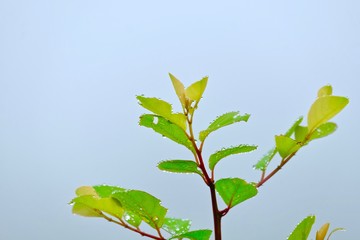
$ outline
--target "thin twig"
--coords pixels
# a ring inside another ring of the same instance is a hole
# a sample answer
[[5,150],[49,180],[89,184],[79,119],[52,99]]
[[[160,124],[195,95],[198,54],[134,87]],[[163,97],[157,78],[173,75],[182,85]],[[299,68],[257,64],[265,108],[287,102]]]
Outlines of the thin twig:
[[290,161],[293,156],[298,152],[296,150],[295,152],[286,157],[287,158],[282,159],[281,163],[270,173],[265,177],[262,177],[260,181],[256,184],[256,187],[259,188],[261,186],[277,173],[286,163]]
[[165,240],[165,238],[159,232],[157,228],[157,230],[159,234],[159,237],[142,231],[140,229],[132,227],[124,222],[122,219],[119,219],[119,221],[114,220],[113,218],[109,217],[100,211],[97,212],[105,219],[110,222],[114,223],[130,230],[139,234],[143,236],[145,236],[152,239],[161,240]]

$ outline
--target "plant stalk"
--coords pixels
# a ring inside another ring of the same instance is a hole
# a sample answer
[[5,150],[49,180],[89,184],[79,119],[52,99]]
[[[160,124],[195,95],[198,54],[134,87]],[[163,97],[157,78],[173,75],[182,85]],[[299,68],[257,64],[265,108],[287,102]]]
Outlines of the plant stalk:
[[[218,208],[217,199],[214,181],[213,176],[210,178],[204,163],[202,156],[202,152],[203,142],[200,146],[200,148],[197,146],[193,132],[192,126],[193,118],[193,113],[187,120],[189,128],[189,136],[188,134],[189,139],[192,143],[195,150],[195,159],[197,163],[203,174],[203,178],[210,190],[211,199],[213,216],[215,240],[221,240],[222,238],[221,227],[221,219],[223,215],[222,212],[220,212]],[[187,115],[186,112],[185,115]]]
[[212,206],[213,216],[214,226],[214,230],[215,240],[220,240],[222,239],[221,226],[221,221],[222,215],[219,210],[218,207],[216,195],[215,188],[215,186],[212,182],[209,186],[211,195]]

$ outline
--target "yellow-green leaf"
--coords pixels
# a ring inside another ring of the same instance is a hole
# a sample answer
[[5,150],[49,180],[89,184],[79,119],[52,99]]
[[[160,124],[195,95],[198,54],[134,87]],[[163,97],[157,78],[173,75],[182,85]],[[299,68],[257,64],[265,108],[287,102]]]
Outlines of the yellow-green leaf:
[[303,142],[307,136],[308,134],[308,128],[303,126],[297,126],[295,129],[295,140],[298,142]]
[[182,129],[186,130],[186,118],[184,114],[182,113],[173,113],[172,107],[171,104],[163,100],[156,98],[152,98],[141,96],[137,96],[138,101],[139,99],[139,104],[146,109],[156,114],[157,115],[161,116],[182,128]]
[[316,240],[324,240],[328,231],[330,224],[328,223],[324,224],[316,233]]
[[318,97],[329,96],[327,95],[332,95],[332,87],[331,85],[327,85],[325,86],[324,86],[318,90]]
[[186,101],[185,88],[183,84],[183,83],[170,73],[169,74],[171,80],[176,93],[183,107],[183,109],[186,105]]
[[112,198],[100,198],[96,196],[87,195],[83,195],[76,198],[72,200],[72,203],[83,205],[91,209],[97,210],[103,212],[105,212],[116,217],[121,218],[124,212],[124,211],[120,203],[116,200]]
[[80,216],[87,217],[103,217],[98,211],[94,209],[89,207],[86,205],[79,203],[74,203],[72,209],[72,213]]
[[333,96],[327,95],[329,96],[324,96],[317,99],[312,105],[309,111],[308,116],[308,125],[309,133],[310,133],[316,129],[317,127],[326,122],[332,118],[336,115],[347,105],[349,101],[348,98],[339,96]]
[[75,192],[77,196],[86,196],[84,195],[98,196],[98,195],[94,188],[90,186],[82,186],[78,188],[77,188]]
[[282,158],[285,158],[295,152],[300,148],[300,145],[294,140],[288,137],[283,135],[278,135],[280,136],[275,136],[276,147],[279,153]]
[[[123,189],[118,187],[108,186],[103,185],[99,186],[82,186],[76,189],[76,193],[77,197],[70,202],[73,204],[72,212],[78,215],[88,217],[102,217],[101,212],[105,212],[109,214],[117,217],[121,217],[123,213],[123,210],[120,204],[115,200],[110,197],[110,193],[116,190],[118,191]],[[109,192],[107,193],[104,195],[105,192]]]
[[188,87],[187,87],[185,91],[186,93],[186,97],[187,97],[191,100],[197,102],[199,102],[207,85],[208,77],[204,77],[204,78],[192,84]]
[[145,114],[141,116],[140,117],[139,125],[151,128],[156,132],[178,143],[183,145],[193,152],[195,152],[194,146],[187,136],[185,131],[177,125],[171,122],[160,116],[153,115],[149,114]]

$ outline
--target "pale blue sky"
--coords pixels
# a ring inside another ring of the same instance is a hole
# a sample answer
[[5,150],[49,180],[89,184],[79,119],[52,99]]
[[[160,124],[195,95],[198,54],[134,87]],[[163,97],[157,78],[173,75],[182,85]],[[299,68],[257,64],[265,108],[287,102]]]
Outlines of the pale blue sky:
[[171,72],[187,85],[208,75],[209,83],[197,115],[196,130],[202,130],[216,116],[227,111],[238,110],[252,114],[248,123],[230,127],[214,134],[208,141],[205,149],[207,155],[222,147],[243,143],[259,144],[259,151],[226,160],[218,165],[218,177],[237,176],[255,182],[260,175],[250,167],[274,144],[273,136],[283,132],[299,115],[306,115],[319,87],[332,83],[335,94],[348,96],[352,103],[334,120],[340,127],[334,135],[317,141],[303,149],[290,164],[262,188],[257,197],[234,209],[223,221],[224,240],[285,239],[298,221],[309,214],[317,215],[316,228],[328,221],[332,223],[331,227],[346,227],[348,232],[335,234],[333,240],[358,239],[359,231],[360,198],[358,172],[360,168],[358,151],[360,88],[360,2],[355,0],[283,1],[79,1],[11,1],[1,0],[0,5],[0,189],[1,195],[0,240],[52,240],[75,239],[98,240],[145,239],[99,219],[89,219],[73,216],[68,203],[74,195],[75,188],[82,185],[107,184],[145,190],[162,199],[171,216],[193,219],[193,228],[210,228],[212,224],[208,191],[197,176],[167,174],[156,170],[156,163],[164,159],[189,158],[187,151],[137,124],[139,115],[144,112],[137,104],[135,95],[157,96],[172,102],[177,101],[167,74]]

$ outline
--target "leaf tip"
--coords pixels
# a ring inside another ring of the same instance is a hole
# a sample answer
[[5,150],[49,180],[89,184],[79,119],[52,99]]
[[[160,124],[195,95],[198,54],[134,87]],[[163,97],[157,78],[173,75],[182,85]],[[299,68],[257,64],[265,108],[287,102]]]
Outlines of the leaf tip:
[[322,87],[318,90],[317,96],[320,97],[331,95],[332,95],[333,90],[331,85],[329,84],[327,85],[326,85]]

